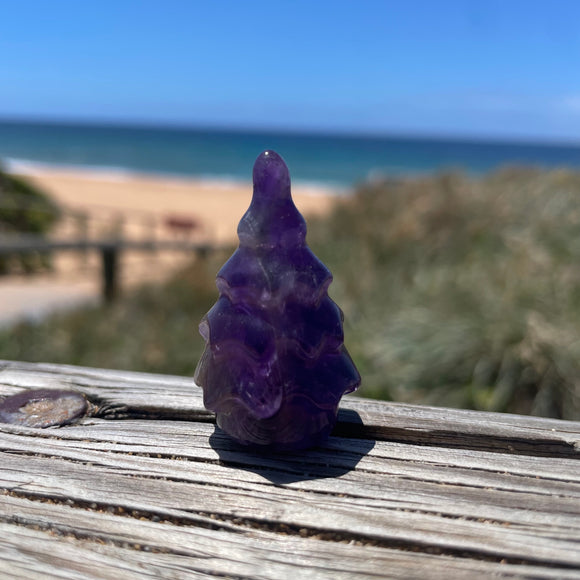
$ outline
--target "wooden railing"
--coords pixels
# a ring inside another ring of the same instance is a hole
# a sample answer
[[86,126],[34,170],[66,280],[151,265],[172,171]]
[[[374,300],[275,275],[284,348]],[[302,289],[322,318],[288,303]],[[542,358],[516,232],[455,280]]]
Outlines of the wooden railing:
[[[0,398],[19,394],[23,406],[12,423],[0,423],[0,578],[188,578],[192,577],[357,579],[362,578],[428,578],[453,579],[502,577],[567,579],[580,577],[580,423],[521,416],[415,406],[344,397],[334,435],[321,447],[303,452],[279,454],[258,453],[236,445],[215,426],[213,414],[203,408],[201,391],[190,378],[6,361],[0,363]],[[33,389],[63,390],[86,402],[75,424],[43,429],[27,426],[52,416],[67,417],[71,404],[34,400]]]
[[[29,235],[0,230],[0,259],[4,257],[34,254],[45,255],[64,252],[74,252],[84,255],[88,252],[97,252],[101,258],[102,296],[105,302],[112,302],[118,295],[120,259],[121,254],[125,251],[146,253],[167,252],[183,252],[202,257],[219,248],[211,236],[194,217],[187,215],[160,214],[144,211],[122,212],[116,209],[98,206],[85,207],[60,207],[60,226],[49,236]],[[16,208],[38,211],[47,211],[30,203]],[[0,208],[14,207],[0,204]]]
[[188,252],[198,257],[204,257],[210,252],[219,249],[217,245],[206,242],[191,242],[184,240],[168,240],[146,239],[142,240],[108,239],[91,240],[87,239],[56,240],[35,236],[0,236],[0,257],[34,252],[42,254],[50,254],[55,252],[72,251],[80,252],[95,251],[101,255],[102,289],[102,295],[105,302],[111,302],[118,296],[118,286],[120,263],[119,256],[124,251],[134,251],[155,253],[161,251],[171,251]]

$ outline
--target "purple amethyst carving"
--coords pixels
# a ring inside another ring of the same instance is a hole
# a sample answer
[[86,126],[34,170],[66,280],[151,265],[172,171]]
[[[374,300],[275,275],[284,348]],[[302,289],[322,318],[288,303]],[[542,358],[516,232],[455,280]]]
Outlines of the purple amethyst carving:
[[258,447],[282,450],[300,449],[316,445],[327,437],[335,424],[338,406],[341,396],[356,389],[360,383],[360,376],[343,343],[343,312],[326,294],[333,276],[306,245],[306,223],[292,201],[288,169],[282,158],[274,151],[265,151],[257,159],[253,169],[254,191],[251,204],[238,226],[239,247],[217,274],[218,300],[200,323],[200,333],[207,344],[195,373],[195,382],[203,388],[205,406],[216,413],[218,425],[239,442]]

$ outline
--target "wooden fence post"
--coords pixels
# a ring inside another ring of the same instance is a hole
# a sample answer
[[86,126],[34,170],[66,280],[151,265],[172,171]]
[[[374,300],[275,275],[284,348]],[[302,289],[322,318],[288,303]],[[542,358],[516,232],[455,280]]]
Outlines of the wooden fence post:
[[118,294],[118,266],[119,250],[113,245],[108,246],[104,246],[101,251],[102,259],[103,285],[103,298],[105,303],[109,304],[114,301]]
[[[76,224],[76,228],[78,233],[78,238],[81,242],[88,243],[89,237],[89,214],[85,211],[79,211],[75,212],[74,216]],[[78,252],[81,257],[81,265],[86,268],[88,257],[88,248],[84,247]]]

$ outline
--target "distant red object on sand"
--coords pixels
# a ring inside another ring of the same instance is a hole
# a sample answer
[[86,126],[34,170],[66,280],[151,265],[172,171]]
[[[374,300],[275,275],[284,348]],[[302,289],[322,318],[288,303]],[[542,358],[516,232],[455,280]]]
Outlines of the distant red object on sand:
[[190,235],[193,231],[201,228],[201,223],[196,219],[188,216],[170,215],[165,218],[164,225],[168,230],[177,235]]

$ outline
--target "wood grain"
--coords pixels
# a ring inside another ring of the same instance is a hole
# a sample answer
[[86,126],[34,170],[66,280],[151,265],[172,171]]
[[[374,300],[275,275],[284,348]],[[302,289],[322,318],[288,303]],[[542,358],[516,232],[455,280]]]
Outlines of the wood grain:
[[187,378],[53,365],[0,361],[0,398],[32,388],[72,389],[83,394],[90,402],[91,414],[75,425],[41,430],[0,423],[0,576],[8,578],[183,578],[216,576],[238,578],[476,578],[501,577],[580,578],[580,423],[516,416],[396,404],[344,397],[337,429],[325,446],[305,452],[274,455],[254,453],[237,445],[214,426],[213,415],[203,408],[200,388]]

